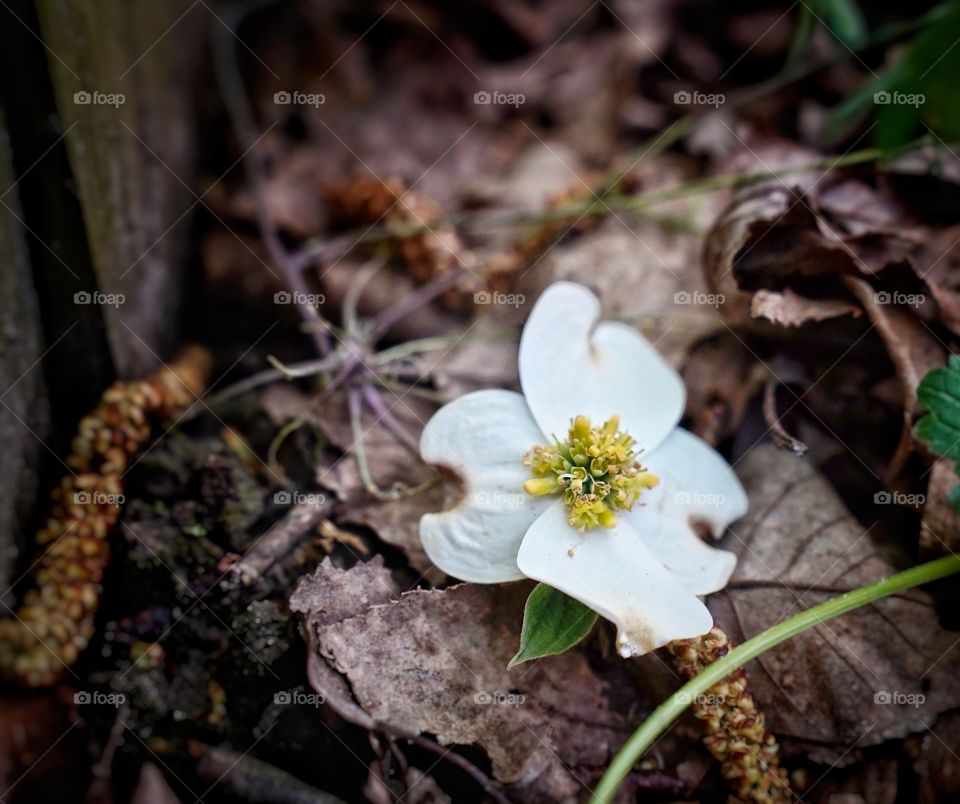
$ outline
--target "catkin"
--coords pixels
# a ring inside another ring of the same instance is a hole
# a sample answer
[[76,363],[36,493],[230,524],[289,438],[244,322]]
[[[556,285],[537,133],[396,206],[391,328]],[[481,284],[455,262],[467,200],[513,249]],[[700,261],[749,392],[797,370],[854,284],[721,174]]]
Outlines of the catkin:
[[94,618],[101,595],[101,581],[109,556],[109,535],[119,516],[125,474],[150,434],[151,418],[167,418],[187,409],[202,391],[211,365],[211,355],[201,347],[189,346],[174,361],[145,380],[115,383],[105,392],[96,408],[81,420],[66,463],[71,472],[52,490],[50,514],[35,539],[39,556],[33,564],[33,586],[26,592],[21,606],[11,618],[0,620],[0,677],[31,688],[55,683],[77,659],[93,633]]
[[[692,703],[695,717],[704,722],[707,733],[703,744],[721,764],[722,774],[732,790],[731,803],[764,804],[787,801],[792,798],[785,770],[779,767],[779,747],[774,737],[766,728],[763,713],[759,710],[747,685],[746,671],[740,667]],[[686,678],[693,678],[707,666],[728,653],[734,645],[722,630],[715,627],[709,633],[697,638],[672,642],[666,646],[680,673]]]

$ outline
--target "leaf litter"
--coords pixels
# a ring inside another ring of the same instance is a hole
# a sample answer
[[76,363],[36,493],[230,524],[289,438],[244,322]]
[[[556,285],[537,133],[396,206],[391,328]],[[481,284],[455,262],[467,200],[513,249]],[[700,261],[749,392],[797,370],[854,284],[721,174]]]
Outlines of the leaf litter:
[[[283,243],[304,255],[302,274],[333,320],[332,342],[347,340],[345,308],[369,323],[440,277],[457,281],[389,327],[377,349],[421,338],[446,338],[441,349],[412,353],[380,374],[382,403],[413,443],[437,405],[477,387],[516,387],[517,333],[539,291],[557,279],[581,280],[599,295],[607,315],[634,323],[681,372],[689,391],[685,424],[730,455],[750,497],[750,511],[722,543],[740,557],[731,585],[707,601],[719,624],[738,641],[805,607],[956,546],[957,519],[945,496],[956,475],[914,439],[920,379],[955,350],[960,324],[956,205],[957,167],[944,148],[929,147],[884,163],[791,172],[823,158],[788,119],[798,89],[787,85],[763,111],[746,103],[710,116],[681,148],[649,146],[676,118],[674,56],[685,79],[711,84],[720,72],[727,41],[766,42],[744,58],[746,74],[759,75],[781,57],[786,40],[776,20],[743,11],[711,30],[667,3],[607,7],[482,4],[486,24],[511,45],[498,54],[466,18],[415,2],[385,9],[383,38],[353,46],[357,24],[290,7],[272,12],[253,45],[280,78],[252,70],[249,91],[264,130],[262,195],[237,174],[210,189],[214,215],[202,235],[203,282],[218,337],[239,360],[238,378],[311,358],[295,309],[269,302],[287,286],[258,229],[258,199]],[[204,741],[250,735],[258,765],[236,761],[249,778],[301,793],[289,777],[271,777],[268,762],[326,790],[330,777],[313,768],[318,756],[343,771],[333,793],[372,800],[584,800],[628,735],[680,682],[659,656],[617,661],[606,623],[570,652],[507,669],[518,647],[527,582],[495,587],[453,583],[431,565],[418,541],[419,516],[454,504],[459,488],[430,470],[370,407],[351,426],[349,388],[330,388],[329,373],[290,379],[275,369],[270,381],[216,409],[226,422],[160,447],[132,479],[137,496],[124,518],[135,531],[116,576],[131,589],[162,559],[182,580],[114,605],[93,678],[118,676],[131,701],[130,723],[183,773],[204,777],[206,765],[175,760],[191,719],[203,723]],[[900,594],[801,635],[752,663],[749,682],[806,801],[891,801],[956,789],[957,638],[939,619],[943,591]],[[630,775],[627,792],[664,800],[725,801],[725,790],[692,718],[685,718]],[[634,201],[699,180],[758,175],[646,208]],[[293,712],[270,703],[273,686],[314,691],[324,703]],[[273,93],[295,85],[325,96],[316,107],[277,105]],[[501,86],[526,95],[517,107],[471,103],[474,93]],[[221,722],[211,701],[216,679],[238,682]],[[168,796],[151,763],[139,775],[140,796]],[[276,502],[284,488],[323,496],[322,508]],[[850,78],[814,79],[815,104]],[[384,262],[356,299],[356,280],[373,257]],[[923,504],[876,502],[887,487]],[[551,223],[548,216],[572,201],[579,216]],[[336,70],[315,63],[323,52],[346,54]],[[769,441],[807,448],[802,458]],[[278,318],[284,325],[247,349]],[[736,74],[716,89],[737,93]],[[170,622],[186,623],[168,640]]]

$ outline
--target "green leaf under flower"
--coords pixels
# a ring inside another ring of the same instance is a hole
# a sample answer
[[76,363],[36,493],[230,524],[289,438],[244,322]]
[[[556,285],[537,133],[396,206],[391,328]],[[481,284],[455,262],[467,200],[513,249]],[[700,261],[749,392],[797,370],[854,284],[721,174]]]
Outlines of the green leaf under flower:
[[529,596],[525,605],[520,648],[509,664],[510,667],[538,658],[563,653],[578,643],[590,633],[598,617],[597,613],[580,602],[545,584],[539,583]]

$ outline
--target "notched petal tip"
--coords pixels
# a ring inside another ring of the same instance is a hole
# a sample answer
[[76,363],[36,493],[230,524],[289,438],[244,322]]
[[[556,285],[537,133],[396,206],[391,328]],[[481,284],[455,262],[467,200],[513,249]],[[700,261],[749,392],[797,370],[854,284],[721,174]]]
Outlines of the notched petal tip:
[[532,414],[543,431],[549,434],[566,432],[573,417],[583,415],[598,423],[619,415],[621,427],[635,438],[642,449],[651,450],[663,441],[680,419],[684,408],[685,388],[677,373],[639,332],[625,324],[600,320],[600,302],[588,288],[571,282],[558,282],[548,287],[537,301],[522,333],[519,355],[520,381]]
[[527,474],[522,462],[523,452],[542,437],[521,395],[506,390],[484,390],[463,396],[440,409],[425,427],[420,443],[422,459],[457,477],[462,493],[447,510],[424,515],[420,522],[421,542],[429,558],[448,575],[473,582],[492,583],[516,580],[523,577],[516,564],[516,555],[526,529],[549,503],[543,499],[529,496],[522,490]]
[[719,539],[730,525],[745,515],[749,507],[748,497],[734,470],[720,454],[699,437],[681,428],[676,428],[652,455],[645,457],[649,464],[664,477],[664,487],[658,499],[657,506],[666,517],[674,519],[714,539]]

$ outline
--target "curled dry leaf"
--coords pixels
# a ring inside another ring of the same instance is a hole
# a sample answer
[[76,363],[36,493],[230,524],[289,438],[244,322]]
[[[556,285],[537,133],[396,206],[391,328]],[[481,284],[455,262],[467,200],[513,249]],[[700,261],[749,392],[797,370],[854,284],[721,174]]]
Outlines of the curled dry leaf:
[[[847,755],[852,745],[863,747],[928,729],[942,711],[953,706],[960,689],[960,654],[951,650],[957,636],[940,626],[927,593],[916,590],[875,603],[801,634],[760,657],[751,671],[751,683],[774,734],[806,743],[814,760],[834,762]],[[711,598],[711,606],[719,625],[739,638],[753,635],[846,589],[877,581],[895,570],[879,553],[869,531],[852,517],[825,479],[804,459],[765,444],[752,450],[736,467],[752,503],[747,517],[731,529],[723,546],[738,553],[739,564],[726,591]]]
[[916,391],[921,378],[932,368],[944,365],[946,361],[946,350],[928,327],[908,310],[879,301],[871,286],[864,280],[846,277],[845,284],[862,305],[885,345],[897,372],[904,400],[904,407],[909,419],[920,412]]
[[[944,236],[952,230],[934,234],[913,225],[891,194],[836,172],[827,172],[811,183],[810,176],[771,180],[737,194],[711,231],[706,249],[708,271],[715,286],[726,290],[734,301],[724,311],[742,323],[748,301],[749,314],[788,327],[848,314],[862,307],[891,357],[900,384],[904,411],[904,423],[899,444],[890,461],[888,475],[897,476],[916,446],[911,430],[919,408],[915,392],[920,379],[930,368],[944,363],[946,351],[934,329],[936,320],[952,328],[958,305],[950,281],[955,242]],[[763,165],[772,169],[785,164],[783,159]]]
[[834,299],[817,300],[804,297],[787,288],[782,292],[760,290],[755,293],[751,301],[750,314],[755,318],[764,318],[776,324],[786,327],[796,327],[811,321],[815,322],[850,314],[856,317],[860,315],[860,309],[855,305],[844,300]]
[[310,669],[312,684],[339,710],[349,711],[352,721],[398,734],[434,734],[441,745],[478,745],[490,758],[494,776],[506,786],[511,799],[557,800],[579,795],[602,771],[630,728],[623,714],[608,707],[607,684],[594,673],[582,652],[574,651],[532,665],[506,669],[518,643],[524,602],[531,586],[526,583],[492,586],[463,584],[441,591],[413,591],[395,600],[396,589],[381,563],[376,562],[338,571],[326,560],[314,576],[303,581],[291,600],[291,608],[305,616],[311,650]]
[[782,287],[789,281],[835,275],[851,271],[849,251],[838,241],[828,241],[815,205],[815,200],[796,189],[777,183],[769,183],[749,190],[737,198],[719,219],[711,235],[709,244],[714,270],[731,271],[741,288],[754,291],[764,285]]
[[[873,289],[865,280],[844,276],[844,284],[861,303],[887,350],[895,368],[903,400],[904,420],[900,441],[887,469],[890,476],[897,475],[916,446],[912,425],[923,410],[917,399],[917,386],[928,370],[946,363],[946,350],[930,328],[916,316],[896,305],[881,303]],[[931,497],[931,505],[935,507],[946,505],[946,497]]]
[[924,283],[935,300],[939,309],[939,317],[943,324],[955,333],[960,333],[960,226],[952,226],[932,234],[924,243],[911,263],[919,279]]
[[[853,278],[869,280],[870,298],[888,307],[900,306],[923,321],[939,321],[954,332],[960,334],[960,291],[957,266],[960,261],[960,226],[936,230],[915,224],[891,193],[829,171],[810,183],[810,176],[773,179],[736,194],[709,234],[706,251],[707,268],[713,285],[734,301],[724,311],[742,321],[749,293],[754,293],[750,313],[787,326],[848,314],[851,310],[842,280]],[[769,293],[787,294],[798,293],[805,299],[770,297]],[[780,166],[778,162],[762,166],[772,170]],[[863,294],[853,294],[866,306]]]
[[[751,316],[765,315],[770,309],[770,302],[752,302],[750,294],[763,290],[783,293],[790,283],[807,288],[819,279],[834,279],[841,274],[855,272],[850,253],[840,242],[829,242],[821,232],[810,200],[794,189],[777,182],[764,184],[741,193],[717,220],[706,241],[705,258],[711,285],[725,297],[724,314],[737,322],[744,322]],[[847,314],[850,310],[834,298],[818,299],[805,297],[802,307],[796,299],[790,302],[791,316],[797,324]]]
[[383,564],[382,556],[376,556],[370,562],[357,564],[350,572],[334,567],[330,559],[326,558],[313,575],[304,576],[289,600],[291,610],[303,616],[307,643],[310,648],[308,663],[308,673],[312,685],[330,706],[345,720],[371,730],[376,725],[372,717],[355,702],[345,679],[317,655],[320,634],[324,628],[360,614],[369,607],[391,601],[399,596],[400,590]]

